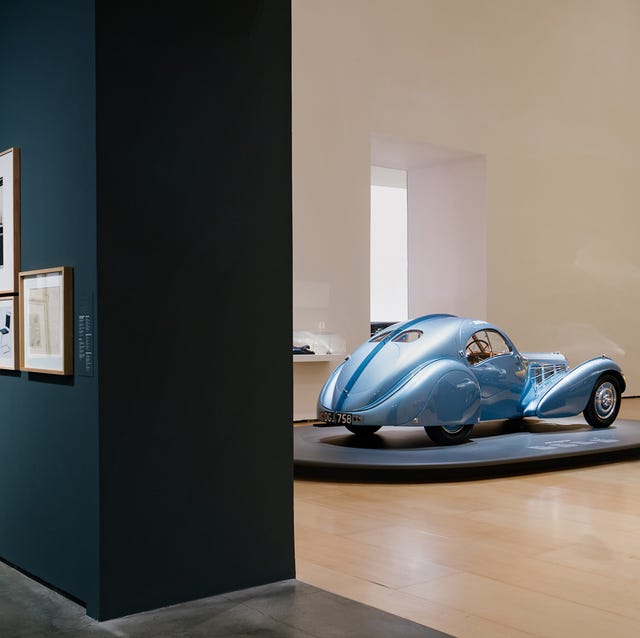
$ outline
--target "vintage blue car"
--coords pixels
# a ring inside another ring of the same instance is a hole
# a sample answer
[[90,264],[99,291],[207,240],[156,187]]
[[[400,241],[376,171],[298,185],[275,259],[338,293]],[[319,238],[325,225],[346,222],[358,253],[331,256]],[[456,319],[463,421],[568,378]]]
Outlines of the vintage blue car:
[[480,421],[503,420],[525,417],[558,418],[581,414],[593,428],[609,427],[617,417],[626,383],[620,365],[604,355],[584,362],[570,369],[567,359],[560,353],[521,353],[503,331],[488,322],[445,314],[433,314],[395,324],[380,331],[359,347],[332,372],[319,395],[317,419],[327,425],[342,425],[356,435],[370,435],[384,426],[421,426],[435,443],[446,445],[462,443],[470,437],[474,425]]

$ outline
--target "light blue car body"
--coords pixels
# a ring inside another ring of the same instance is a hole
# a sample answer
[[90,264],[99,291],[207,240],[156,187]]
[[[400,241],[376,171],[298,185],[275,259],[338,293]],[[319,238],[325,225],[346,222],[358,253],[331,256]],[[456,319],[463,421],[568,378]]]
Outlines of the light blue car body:
[[[490,420],[500,420],[524,417],[555,418],[577,415],[584,410],[597,382],[604,373],[617,378],[621,394],[626,386],[620,365],[604,355],[584,362],[572,369],[561,353],[520,353],[511,340],[503,331],[488,322],[448,315],[428,315],[391,326],[372,337],[360,346],[332,372],[320,393],[317,407],[319,420],[334,424],[346,423],[337,415],[348,415],[349,423],[359,426],[456,426]],[[507,343],[503,353],[493,355],[472,365],[468,357],[467,343],[481,331],[496,332]],[[415,341],[402,342],[404,335],[415,336]]]

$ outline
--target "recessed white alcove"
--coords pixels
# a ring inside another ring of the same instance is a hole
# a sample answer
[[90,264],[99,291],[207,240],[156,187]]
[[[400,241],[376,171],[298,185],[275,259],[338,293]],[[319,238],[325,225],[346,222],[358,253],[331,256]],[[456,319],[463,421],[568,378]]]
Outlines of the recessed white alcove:
[[487,252],[486,161],[484,156],[463,151],[381,134],[372,134],[371,139],[371,165],[407,171],[407,257],[408,279],[408,316],[413,317],[425,314],[443,312],[464,316],[487,318]]

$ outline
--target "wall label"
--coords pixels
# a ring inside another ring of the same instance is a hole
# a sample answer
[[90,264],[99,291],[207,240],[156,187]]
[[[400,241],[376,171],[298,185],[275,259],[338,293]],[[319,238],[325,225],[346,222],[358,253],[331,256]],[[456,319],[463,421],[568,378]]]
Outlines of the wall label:
[[78,327],[77,331],[78,349],[78,360],[77,373],[81,376],[87,376],[92,377],[94,373],[94,324],[93,301],[93,295],[91,293],[80,296],[78,307]]

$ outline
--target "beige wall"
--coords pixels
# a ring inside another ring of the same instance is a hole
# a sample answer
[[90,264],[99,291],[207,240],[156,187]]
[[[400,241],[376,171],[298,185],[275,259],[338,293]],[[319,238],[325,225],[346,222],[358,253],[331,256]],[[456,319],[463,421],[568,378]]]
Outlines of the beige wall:
[[[574,363],[605,352],[620,361],[629,383],[627,395],[640,393],[640,342],[635,318],[640,308],[640,82],[640,1],[626,0],[293,0],[294,329],[313,329],[317,323],[346,336],[348,352],[369,335],[369,184],[370,138],[374,134],[433,144],[486,157],[487,319],[503,327],[523,350],[560,350]],[[321,308],[308,309],[294,291],[315,286],[325,291]],[[318,384],[328,370],[318,369]]]
[[486,168],[483,156],[441,163],[424,168],[416,168],[409,171],[408,182],[408,232],[409,316],[414,317],[435,312],[443,312],[460,316],[483,317],[487,316],[486,255]]

